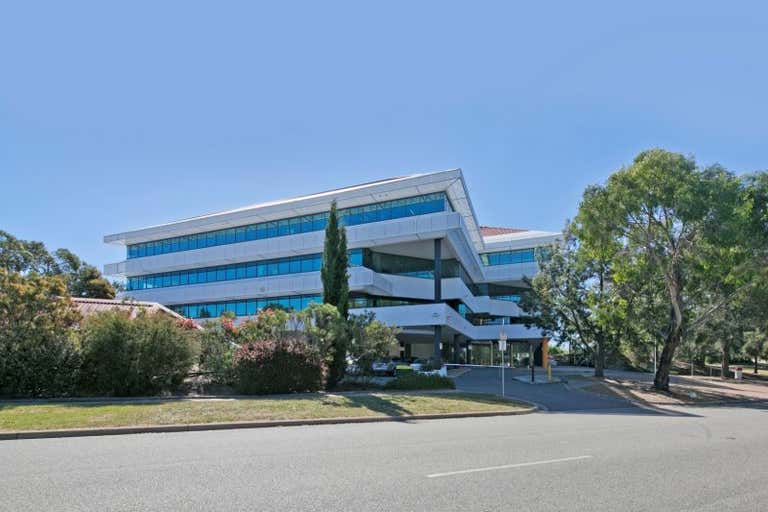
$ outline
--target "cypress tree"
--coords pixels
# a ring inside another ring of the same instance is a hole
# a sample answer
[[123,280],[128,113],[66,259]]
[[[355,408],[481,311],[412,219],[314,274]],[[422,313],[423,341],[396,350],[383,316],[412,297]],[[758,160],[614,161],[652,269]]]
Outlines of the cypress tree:
[[349,297],[349,279],[348,268],[349,264],[346,231],[342,225],[339,229],[338,253],[336,261],[336,276],[338,276],[337,289],[338,302],[336,305],[343,319],[346,319],[348,315]]
[[325,238],[321,272],[321,278],[323,286],[323,302],[336,306],[342,317],[346,319],[348,312],[349,287],[348,282],[348,260],[346,234],[344,227],[339,225],[336,201],[332,202],[325,233]]
[[[323,287],[323,302],[335,306],[338,310],[342,319],[346,321],[348,313],[349,286],[348,281],[348,260],[346,236],[344,227],[339,225],[336,201],[333,200],[326,227],[321,276]],[[331,389],[343,378],[346,368],[348,329],[344,328],[334,337],[330,352],[326,357],[328,362],[328,371],[327,386]]]

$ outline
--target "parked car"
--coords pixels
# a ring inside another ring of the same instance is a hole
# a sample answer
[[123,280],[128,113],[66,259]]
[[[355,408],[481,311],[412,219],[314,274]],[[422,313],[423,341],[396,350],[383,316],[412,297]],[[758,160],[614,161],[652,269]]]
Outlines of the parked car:
[[415,371],[419,371],[423,370],[425,363],[419,359],[415,359],[410,365],[413,370]]
[[347,363],[346,373],[350,375],[358,375],[362,372],[359,366],[356,361],[353,360],[348,358]]
[[372,370],[374,374],[381,374],[394,376],[396,370],[397,364],[391,360],[385,361],[375,361],[372,365]]

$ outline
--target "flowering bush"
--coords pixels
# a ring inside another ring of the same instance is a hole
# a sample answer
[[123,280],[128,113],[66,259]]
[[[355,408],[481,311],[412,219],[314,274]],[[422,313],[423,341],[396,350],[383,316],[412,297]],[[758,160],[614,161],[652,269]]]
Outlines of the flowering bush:
[[323,388],[326,371],[323,359],[318,350],[301,339],[272,339],[253,341],[244,344],[237,349],[234,356],[235,386],[238,392],[245,394],[261,394],[307,392],[317,391]]
[[276,340],[288,337],[290,334],[288,329],[292,315],[285,311],[270,307],[266,307],[258,312],[256,316],[251,318],[240,324],[238,331],[240,340],[250,341],[272,339]]
[[197,325],[194,320],[187,318],[183,318],[176,321],[176,326],[184,330],[192,331],[197,329]]

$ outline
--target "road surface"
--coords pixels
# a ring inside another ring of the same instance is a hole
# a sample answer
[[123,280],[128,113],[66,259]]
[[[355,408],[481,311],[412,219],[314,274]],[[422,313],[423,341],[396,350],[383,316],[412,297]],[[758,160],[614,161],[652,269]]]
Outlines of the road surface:
[[[524,383],[515,379],[512,375],[527,375],[527,372],[518,370],[512,371],[506,370],[505,375],[505,396],[531,401],[549,410],[558,412],[573,411],[599,410],[604,412],[612,410],[616,411],[625,410],[634,414],[642,414],[644,410],[634,406],[626,400],[616,397],[591,393],[574,388],[563,383],[545,383],[547,375],[537,375],[539,384]],[[494,368],[475,368],[455,379],[457,389],[464,391],[496,394],[501,395],[501,376],[500,369]]]
[[763,511],[768,509],[768,408],[691,408],[669,415],[619,407],[542,413],[520,416],[393,423],[321,426],[0,442],[0,510],[28,511],[253,510],[369,511],[380,510],[474,511],[511,510],[540,511]]

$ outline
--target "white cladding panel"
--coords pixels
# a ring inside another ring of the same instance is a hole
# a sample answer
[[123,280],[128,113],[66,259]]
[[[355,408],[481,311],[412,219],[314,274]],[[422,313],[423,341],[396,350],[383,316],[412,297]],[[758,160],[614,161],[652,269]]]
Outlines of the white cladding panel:
[[[115,265],[124,267],[124,273],[129,276],[150,274],[252,261],[287,257],[304,254],[322,253],[324,240],[324,231],[313,232],[223,245],[205,248],[130,259],[114,264],[108,264],[105,269],[115,270]],[[452,212],[444,212],[347,227],[348,246],[350,249],[411,242],[446,237],[448,231],[458,229],[461,222],[460,214]]]
[[535,328],[528,329],[523,325],[504,325],[476,326],[471,324],[446,304],[426,304],[424,305],[413,305],[351,310],[352,314],[370,310],[375,313],[377,319],[389,324],[405,328],[424,327],[438,325],[447,326],[457,333],[467,337],[472,340],[497,340],[502,330],[507,334],[508,338],[513,340],[542,338],[542,331]]
[[[322,293],[322,284],[319,271],[303,273],[227,281],[181,286],[131,291],[124,294],[137,300],[159,302],[163,304],[186,304],[266,297],[277,297],[291,295],[309,295]],[[390,295],[391,285],[379,275],[368,269],[361,267],[350,268],[350,288],[357,291],[380,295]]]
[[[559,235],[540,231],[507,234],[483,238],[461,171],[456,170],[384,180],[284,201],[271,202],[104,237],[107,242],[127,244],[327,211],[332,198],[342,208],[442,191],[446,192],[455,211],[408,217],[347,227],[348,248],[376,248],[383,246],[381,252],[407,255],[421,247],[418,257],[430,257],[424,254],[425,241],[442,238],[444,258],[457,258],[474,283],[517,284],[539,271],[536,263],[490,266],[483,266],[478,253],[520,249],[553,243]],[[136,276],[319,253],[323,251],[324,231],[312,232],[131,259],[105,265],[105,275]],[[304,273],[133,291],[122,294],[136,299],[173,305],[224,301],[253,298],[321,294],[320,272]],[[492,326],[474,326],[448,305],[441,303],[373,308],[379,318],[389,323],[409,328],[415,333],[439,324],[475,340],[496,339],[501,328],[514,340],[542,337],[539,329],[526,329],[523,325]],[[360,267],[350,268],[350,289],[356,292],[407,299],[434,300],[434,282],[430,279],[382,274]],[[442,300],[462,300],[473,312],[514,317],[522,315],[516,303],[474,295],[460,278],[447,278],[442,280]]]

